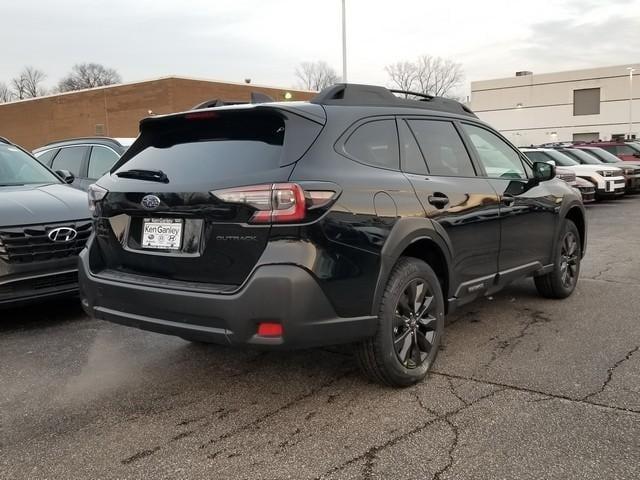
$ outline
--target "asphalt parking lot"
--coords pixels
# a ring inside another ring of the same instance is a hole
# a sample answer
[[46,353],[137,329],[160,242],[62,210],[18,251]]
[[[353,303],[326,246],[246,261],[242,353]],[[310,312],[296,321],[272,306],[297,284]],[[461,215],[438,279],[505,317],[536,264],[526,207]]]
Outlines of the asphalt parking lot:
[[431,479],[526,478],[638,479],[640,470],[640,196],[589,206],[589,246],[577,292],[564,302],[539,299],[531,281],[520,282],[495,296],[467,306],[450,317],[444,344],[433,371],[424,383],[402,391],[383,388],[362,379],[347,349],[325,349],[291,353],[264,353],[201,345],[86,318],[78,306],[64,301],[0,313],[0,478],[184,478],[251,479],[358,478]]

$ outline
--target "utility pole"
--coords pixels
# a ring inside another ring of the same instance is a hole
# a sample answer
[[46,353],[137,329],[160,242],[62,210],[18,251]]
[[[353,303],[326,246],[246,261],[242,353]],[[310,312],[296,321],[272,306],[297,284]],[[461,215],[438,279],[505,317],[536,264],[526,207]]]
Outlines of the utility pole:
[[347,82],[347,60],[346,37],[346,0],[342,0],[342,65],[342,82],[345,83]]
[[632,67],[627,67],[627,70],[629,70],[629,117],[628,136],[628,140],[632,140],[632,132],[633,110],[633,73],[636,69]]

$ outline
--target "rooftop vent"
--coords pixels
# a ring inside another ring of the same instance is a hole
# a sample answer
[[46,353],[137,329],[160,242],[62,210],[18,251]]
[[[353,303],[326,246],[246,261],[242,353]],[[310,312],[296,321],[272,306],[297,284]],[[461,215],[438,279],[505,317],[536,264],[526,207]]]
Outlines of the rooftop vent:
[[523,76],[531,75],[534,73],[531,71],[518,71],[515,73],[516,77]]

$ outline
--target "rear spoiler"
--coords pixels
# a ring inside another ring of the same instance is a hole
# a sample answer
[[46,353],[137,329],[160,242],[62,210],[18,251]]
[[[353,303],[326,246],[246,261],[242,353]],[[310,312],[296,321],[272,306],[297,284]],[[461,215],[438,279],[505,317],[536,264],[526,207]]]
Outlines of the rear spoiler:
[[260,92],[251,92],[249,102],[239,101],[225,101],[221,99],[214,99],[205,101],[192,107],[192,110],[197,110],[217,107],[231,105],[254,104],[271,103],[276,101],[270,96]]

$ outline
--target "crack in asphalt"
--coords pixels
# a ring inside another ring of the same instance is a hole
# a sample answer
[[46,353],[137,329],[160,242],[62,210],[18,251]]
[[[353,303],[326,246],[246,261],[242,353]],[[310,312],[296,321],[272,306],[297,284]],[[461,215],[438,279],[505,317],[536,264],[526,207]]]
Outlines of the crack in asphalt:
[[611,283],[619,285],[623,285],[629,287],[640,287],[640,283],[630,283],[627,281],[621,281],[609,279],[604,279],[588,277],[581,277],[580,280],[583,281],[589,281],[600,282]]
[[[494,347],[489,360],[484,365],[485,368],[491,366],[504,352],[513,352],[525,336],[529,333],[529,329],[533,326],[542,323],[547,323],[554,320],[541,310],[534,310],[526,307],[517,311],[525,316],[525,321],[518,333],[512,336],[498,342]],[[492,340],[498,338],[493,336]]]
[[446,465],[434,473],[432,480],[440,480],[441,476],[448,472],[453,465],[454,461],[454,453],[458,446],[459,440],[459,430],[457,426],[452,422],[450,418],[444,418],[445,422],[448,424],[451,429],[454,436],[452,442],[449,447],[448,452],[448,461]]
[[[304,394],[299,395],[285,404],[258,417],[249,423],[225,433],[200,445],[200,450],[212,445],[217,442],[234,436],[241,432],[255,428],[261,423],[275,415],[281,412],[289,409],[298,403],[314,395],[319,391],[335,383],[353,373],[355,370],[348,370],[324,383],[312,388]],[[207,427],[210,423],[206,422],[201,428],[192,430],[186,437],[182,437],[178,434],[162,444],[149,449],[143,450],[121,461],[121,463],[127,465],[146,457],[154,454],[164,447],[183,438],[190,436],[200,430]],[[206,456],[212,460],[225,449]],[[226,413],[224,412],[220,413],[218,409],[214,413],[218,415]]]
[[[481,401],[489,398],[507,389],[508,387],[503,388],[499,388],[485,395],[479,397],[475,400],[454,410],[444,414],[438,414],[433,418],[415,427],[408,431],[393,437],[381,444],[372,446],[363,453],[348,460],[315,477],[314,480],[321,480],[329,475],[342,471],[349,466],[362,460],[366,460],[363,470],[369,474],[369,478],[371,478],[373,465],[372,461],[376,458],[379,453],[384,450],[415,434],[440,421],[450,422],[449,418],[471,407]],[[435,412],[424,405],[419,397],[414,392],[414,396],[418,401],[421,407],[431,414],[435,414]],[[455,437],[453,441],[457,444]]]
[[640,349],[640,344],[632,349],[622,358],[614,363],[607,371],[607,376],[601,387],[597,390],[584,396],[582,399],[584,401],[590,398],[603,392],[608,385],[612,379],[615,369],[625,362],[630,359],[632,355]]
[[446,377],[447,384],[449,385],[449,388],[452,394],[460,401],[465,405],[469,405],[469,402],[458,394],[453,383],[453,382],[452,378],[448,377]]
[[624,407],[620,407],[598,402],[588,401],[583,398],[577,398],[564,395],[555,394],[538,390],[532,388],[524,387],[498,382],[482,379],[476,377],[459,375],[436,371],[431,370],[429,374],[450,377],[456,379],[472,381],[485,384],[528,393],[532,393],[541,395],[556,399],[598,407],[625,413],[640,414],[640,409],[636,409]]

